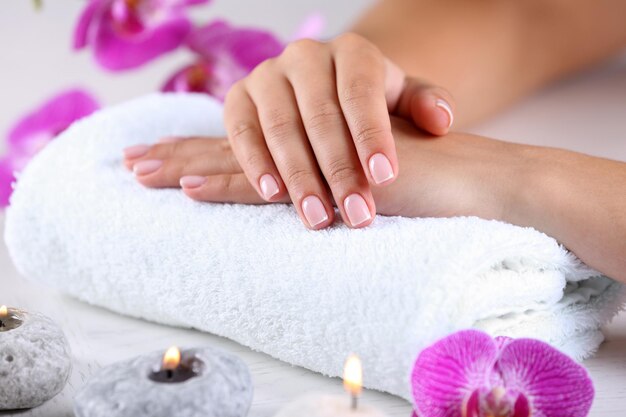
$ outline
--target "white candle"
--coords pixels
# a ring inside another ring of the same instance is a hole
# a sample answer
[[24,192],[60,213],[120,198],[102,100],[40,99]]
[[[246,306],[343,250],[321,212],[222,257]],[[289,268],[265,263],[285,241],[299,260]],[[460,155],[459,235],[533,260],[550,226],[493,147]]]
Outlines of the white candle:
[[356,355],[351,355],[347,360],[344,369],[344,386],[350,395],[350,397],[324,394],[309,394],[298,398],[280,410],[274,417],[385,417],[385,414],[376,408],[358,403],[358,398],[362,390],[362,368],[360,359]]

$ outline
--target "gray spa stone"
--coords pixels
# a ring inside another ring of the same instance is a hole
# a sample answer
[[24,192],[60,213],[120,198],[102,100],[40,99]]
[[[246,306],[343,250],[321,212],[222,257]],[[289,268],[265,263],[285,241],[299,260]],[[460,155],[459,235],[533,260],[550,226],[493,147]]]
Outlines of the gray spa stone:
[[94,375],[75,397],[74,410],[77,417],[246,417],[252,401],[253,389],[250,373],[245,363],[235,356],[214,348],[182,349],[182,356],[188,358],[194,356],[204,364],[198,375],[183,382],[156,382],[150,379],[150,375],[161,366],[163,351],[153,353],[111,365],[102,369]]
[[42,314],[25,312],[12,308],[9,312],[22,321],[21,325],[13,329],[0,332],[0,410],[6,410],[36,407],[55,396],[64,388],[71,370],[70,347],[61,329],[50,319]]

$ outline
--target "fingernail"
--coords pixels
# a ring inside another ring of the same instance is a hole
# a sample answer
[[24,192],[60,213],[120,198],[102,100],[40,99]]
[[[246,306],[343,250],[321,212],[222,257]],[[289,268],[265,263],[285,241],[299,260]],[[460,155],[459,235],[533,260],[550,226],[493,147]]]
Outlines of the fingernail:
[[142,145],[137,145],[125,148],[123,151],[124,157],[127,159],[133,159],[138,158],[147,154],[150,149],[150,146],[141,144]]
[[187,189],[192,189],[197,188],[203,185],[206,181],[206,177],[200,176],[184,176],[182,177],[181,177],[179,182],[182,188]]
[[355,193],[348,196],[344,201],[344,208],[347,214],[349,220],[352,226],[356,227],[371,219],[371,215],[368,207],[364,199],[360,195]]
[[444,110],[447,114],[449,122],[448,123],[448,129],[452,126],[454,119],[453,113],[451,107],[445,100],[441,99],[437,99],[435,103],[436,106]]
[[268,174],[264,174],[259,180],[260,188],[262,192],[264,199],[269,201],[272,197],[276,195],[279,191],[278,183],[277,182],[272,175]]
[[133,172],[137,175],[146,175],[154,172],[158,170],[162,165],[162,161],[158,160],[143,160],[145,161],[140,161],[133,165]]
[[376,153],[370,158],[369,162],[369,166],[370,172],[376,184],[381,184],[393,178],[394,176],[393,170],[390,162],[384,154],[380,153]]
[[328,217],[326,210],[322,202],[317,196],[312,195],[305,198],[302,203],[302,209],[306,218],[312,228],[326,221]]

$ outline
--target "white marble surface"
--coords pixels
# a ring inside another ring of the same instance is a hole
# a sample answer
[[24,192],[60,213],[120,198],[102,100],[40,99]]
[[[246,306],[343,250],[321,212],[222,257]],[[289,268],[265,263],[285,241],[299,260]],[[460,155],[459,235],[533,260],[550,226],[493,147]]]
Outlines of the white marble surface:
[[[304,392],[315,391],[342,393],[341,382],[288,365],[224,339],[190,330],[170,328],[120,316],[79,302],[24,280],[14,271],[3,244],[0,249],[0,302],[47,314],[63,326],[72,346],[75,366],[69,383],[61,395],[39,408],[18,414],[22,416],[70,417],[73,394],[100,366],[174,344],[189,346],[210,344],[240,355],[251,368],[256,390],[251,417],[272,416],[283,404]],[[66,86],[78,84],[90,86],[106,103],[113,103],[153,90],[169,72],[187,59],[186,54],[176,54],[140,71],[113,77],[98,70],[86,54],[72,56],[67,47],[73,22],[82,2],[66,0],[45,0],[45,12],[37,14],[30,10],[29,1],[14,1],[0,3],[0,132],[5,132],[12,120],[43,97]],[[495,137],[529,143],[563,147],[626,161],[626,62],[618,63],[566,81],[528,99],[486,124],[476,127],[474,131]],[[216,8],[198,14],[199,18],[217,14],[233,17],[236,22],[261,23],[286,35],[295,28],[297,20],[311,10],[320,10],[329,17],[328,35],[338,30],[369,1],[310,0],[295,2],[287,0],[274,1],[271,8],[266,3],[252,0],[216,0]],[[591,417],[623,417],[626,406],[626,314],[622,314],[607,329],[607,340],[596,356],[585,362],[595,381],[597,392]],[[390,416],[410,416],[410,406],[400,399],[374,392],[365,392],[363,401],[379,406]]]

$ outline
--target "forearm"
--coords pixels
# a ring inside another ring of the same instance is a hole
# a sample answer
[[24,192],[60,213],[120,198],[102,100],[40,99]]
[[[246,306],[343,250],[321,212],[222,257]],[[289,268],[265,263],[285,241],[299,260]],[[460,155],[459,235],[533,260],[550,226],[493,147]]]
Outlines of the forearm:
[[486,0],[388,0],[379,2],[354,25],[353,30],[370,40],[411,75],[425,79],[448,88],[457,100],[456,125],[459,127],[488,115],[523,95],[565,74],[588,66],[614,54],[626,45],[626,3],[622,0],[605,0],[590,2],[585,0],[515,1]]
[[515,186],[508,198],[510,202],[503,214],[503,220],[515,224],[534,227],[557,239],[587,264],[613,278],[626,282],[626,163],[603,159],[558,149],[523,146],[517,171]]

